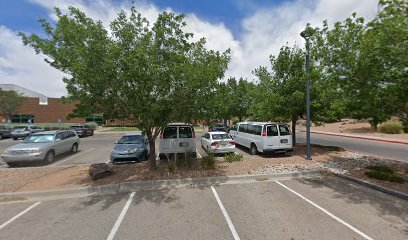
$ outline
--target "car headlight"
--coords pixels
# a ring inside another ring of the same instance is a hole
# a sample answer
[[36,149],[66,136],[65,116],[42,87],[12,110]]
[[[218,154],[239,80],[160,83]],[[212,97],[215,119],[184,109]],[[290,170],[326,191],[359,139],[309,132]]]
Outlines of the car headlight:
[[143,150],[139,149],[131,149],[133,150],[129,150],[128,153],[132,154],[137,153],[139,153]]

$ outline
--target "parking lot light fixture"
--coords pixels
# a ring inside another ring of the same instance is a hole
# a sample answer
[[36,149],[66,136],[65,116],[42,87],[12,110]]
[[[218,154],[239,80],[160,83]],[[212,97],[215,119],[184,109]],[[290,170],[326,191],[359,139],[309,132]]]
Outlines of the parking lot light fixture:
[[305,159],[308,160],[312,160],[311,156],[310,135],[310,77],[309,56],[309,40],[310,38],[313,34],[313,29],[309,27],[308,26],[305,30],[300,33],[300,36],[303,37],[306,41],[306,93],[306,143],[307,151]]

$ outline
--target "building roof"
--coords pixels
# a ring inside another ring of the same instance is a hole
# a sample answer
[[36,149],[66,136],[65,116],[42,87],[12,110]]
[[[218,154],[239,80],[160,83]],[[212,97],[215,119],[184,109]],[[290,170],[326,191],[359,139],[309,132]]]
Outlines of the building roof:
[[48,103],[48,97],[44,95],[34,91],[32,91],[14,84],[0,84],[0,89],[2,89],[4,91],[14,91],[21,95],[25,97],[34,98],[39,98],[39,104],[42,105],[47,105]]

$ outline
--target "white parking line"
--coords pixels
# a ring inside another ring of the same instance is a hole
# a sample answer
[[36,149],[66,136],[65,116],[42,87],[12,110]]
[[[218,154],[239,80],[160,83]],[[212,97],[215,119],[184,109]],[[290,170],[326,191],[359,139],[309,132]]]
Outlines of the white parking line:
[[364,233],[354,227],[338,217],[318,205],[300,194],[283,184],[278,181],[274,181],[281,186],[299,197],[304,200],[318,209],[322,211],[337,221],[341,223],[364,238],[368,240],[373,240],[373,239]]
[[218,204],[226,220],[232,234],[235,240],[240,240],[240,238],[229,216],[220,199],[218,195],[218,194],[213,186],[211,186],[211,189]]
[[0,226],[0,230],[7,226],[7,225],[11,223],[29,211],[41,203],[42,202],[37,202],[35,203],[18,214],[1,225]]
[[107,240],[111,240],[113,239],[121,224],[121,223],[123,220],[133,199],[135,195],[135,192],[132,192],[127,202],[121,212],[110,233],[107,239]]
[[60,164],[69,160],[71,160],[88,152],[95,149],[96,148],[91,148],[83,152],[81,150],[81,152],[70,157],[66,159],[56,162],[54,164],[48,165],[51,166],[55,166]]

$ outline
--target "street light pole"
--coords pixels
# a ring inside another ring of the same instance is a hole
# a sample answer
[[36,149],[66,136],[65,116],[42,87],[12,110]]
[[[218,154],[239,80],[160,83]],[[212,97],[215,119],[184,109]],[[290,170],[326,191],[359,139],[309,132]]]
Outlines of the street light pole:
[[310,76],[309,55],[309,38],[312,36],[313,32],[309,30],[311,29],[305,29],[307,30],[301,32],[300,34],[306,41],[306,145],[307,151],[305,159],[308,160],[312,160],[311,156],[310,135]]

